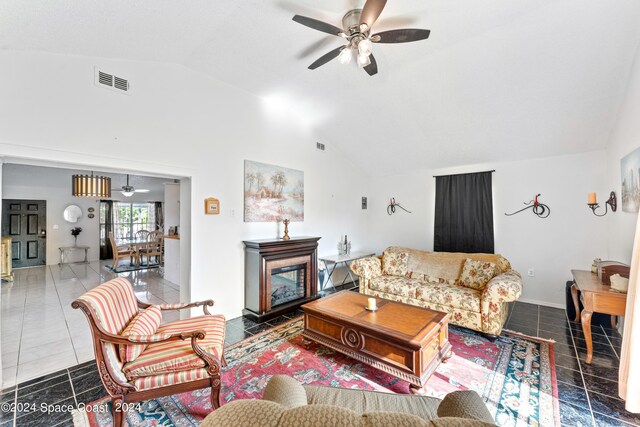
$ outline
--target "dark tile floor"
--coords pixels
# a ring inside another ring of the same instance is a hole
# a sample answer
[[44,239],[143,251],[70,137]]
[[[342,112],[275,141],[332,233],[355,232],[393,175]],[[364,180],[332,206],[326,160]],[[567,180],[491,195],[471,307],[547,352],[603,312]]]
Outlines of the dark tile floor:
[[592,338],[594,345],[592,365],[586,364],[586,345],[581,325],[568,320],[565,310],[517,302],[512,305],[512,309],[505,328],[533,336],[555,340],[555,357],[560,405],[560,417],[563,426],[619,426],[640,425],[640,414],[633,414],[624,410],[624,402],[617,396],[619,358],[622,338],[620,334],[609,326],[592,326]]
[[[580,325],[568,321],[564,310],[523,303],[514,303],[505,328],[526,334],[555,340],[555,355],[560,405],[560,414],[562,425],[571,426],[590,426],[594,427],[640,425],[640,414],[632,414],[624,411],[624,402],[617,398],[617,371],[621,341],[621,335],[607,327],[593,327],[593,339],[596,344],[592,366],[584,363],[586,348]],[[94,361],[83,364],[23,383],[0,392],[0,427],[15,426],[70,426],[72,418],[69,409],[95,400],[105,395]],[[227,323],[226,346],[302,314],[298,311],[260,324],[241,318],[230,319]],[[44,405],[65,405],[62,411],[47,412]]]

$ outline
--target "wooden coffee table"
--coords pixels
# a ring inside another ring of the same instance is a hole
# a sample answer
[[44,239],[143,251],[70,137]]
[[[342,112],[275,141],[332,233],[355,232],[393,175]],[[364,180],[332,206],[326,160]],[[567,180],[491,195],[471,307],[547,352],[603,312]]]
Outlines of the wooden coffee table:
[[430,376],[441,362],[445,362],[452,355],[451,346],[448,340],[448,314],[406,304],[377,298],[378,309],[372,312],[365,309],[368,296],[350,291],[342,291],[306,304],[301,307],[304,311],[304,327],[303,336],[371,366],[409,382],[413,393],[421,394]]

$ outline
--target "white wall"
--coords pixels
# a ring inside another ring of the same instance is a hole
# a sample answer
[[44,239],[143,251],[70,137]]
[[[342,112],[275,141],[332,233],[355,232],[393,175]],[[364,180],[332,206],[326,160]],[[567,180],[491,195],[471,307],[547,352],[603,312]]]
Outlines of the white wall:
[[[74,240],[69,231],[75,227],[81,227],[82,231],[78,238],[78,245],[90,247],[88,258],[93,261],[99,259],[99,200],[74,197],[71,193],[71,175],[76,174],[87,174],[87,170],[72,170],[68,169],[12,164],[6,163],[3,169],[3,198],[8,199],[19,199],[46,200],[47,204],[46,227],[47,231],[46,248],[46,263],[50,265],[59,263],[59,246],[73,246]],[[117,186],[121,176],[111,174],[101,173],[99,175],[112,176],[112,199],[130,202],[163,201],[164,193],[158,190],[164,180],[159,178],[145,178],[146,182],[156,182],[151,188],[155,190],[148,193],[136,193],[131,198],[118,197]],[[84,213],[77,223],[68,223],[63,218],[64,209],[71,204],[79,205]],[[88,218],[88,207],[94,207],[94,218]],[[70,254],[78,260],[82,259],[83,253]]]
[[[90,165],[191,178],[191,299],[196,300],[213,298],[221,312],[230,317],[239,316],[243,307],[244,256],[242,240],[275,237],[277,228],[274,223],[243,223],[243,160],[248,159],[302,170],[305,174],[305,221],[290,224],[290,234],[320,236],[320,254],[334,253],[339,234],[347,234],[353,239],[355,250],[366,241],[367,211],[360,210],[360,198],[368,186],[366,175],[349,163],[331,144],[309,128],[293,106],[276,108],[247,93],[180,66],[34,53],[2,51],[0,55],[0,64],[4,76],[0,85],[0,155],[37,158],[63,162]],[[93,86],[94,64],[129,79],[134,89],[131,97]],[[221,215],[203,215],[203,199],[216,196],[221,202]],[[328,144],[325,153],[316,149],[317,140]]]
[[[167,183],[164,187],[164,233],[168,236],[169,227],[180,226],[180,184],[174,183]],[[172,239],[165,239],[164,242],[165,253],[164,258],[164,278],[173,283],[180,283],[180,241]]]
[[[514,162],[489,164],[425,171],[408,175],[374,178],[370,203],[371,214],[370,225],[374,238],[373,249],[380,253],[388,245],[394,244],[429,250],[433,250],[434,205],[435,201],[435,175],[482,171],[495,169],[493,176],[493,191],[495,250],[509,259],[515,269],[523,275],[524,287],[521,300],[565,307],[565,282],[571,278],[570,269],[589,269],[594,257],[607,258],[607,219],[594,216],[586,204],[588,191],[596,191],[602,200],[607,193],[605,151],[596,151],[587,153]],[[548,204],[552,212],[548,218],[542,220],[529,211],[507,218],[504,213],[521,209],[536,193],[541,193],[540,202]],[[390,195],[411,212],[411,215],[399,209],[391,217],[385,212]],[[535,271],[535,277],[527,277],[527,271],[532,267]]]
[[607,215],[610,226],[609,249],[611,259],[627,263],[631,261],[632,250],[637,214],[633,213],[623,212],[621,208],[621,177],[620,162],[621,158],[640,147],[640,46],[631,73],[626,97],[619,111],[617,123],[612,133],[610,143],[607,151],[608,157],[608,180],[610,184],[610,189],[616,192],[619,204],[618,211],[613,215]]

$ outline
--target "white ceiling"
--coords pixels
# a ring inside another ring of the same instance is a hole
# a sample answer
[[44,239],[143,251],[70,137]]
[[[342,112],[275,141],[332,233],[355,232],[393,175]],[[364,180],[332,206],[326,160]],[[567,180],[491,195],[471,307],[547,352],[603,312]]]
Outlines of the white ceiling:
[[0,5],[0,49],[28,50],[135,60],[179,63],[250,92],[275,104],[311,126],[330,150],[333,144],[371,174],[385,174],[417,169],[550,156],[605,148],[626,90],[630,70],[640,42],[640,0],[395,0],[389,2],[374,30],[408,27],[431,29],[431,37],[426,41],[397,45],[374,45],[380,74],[371,78],[353,64],[343,66],[334,61],[314,71],[305,69],[313,60],[342,43],[340,38],[326,35],[293,22],[290,18],[297,13],[340,25],[342,15],[349,9],[362,5],[364,0],[290,1],[242,0],[186,1],[166,0],[109,1],[85,0],[4,0]]

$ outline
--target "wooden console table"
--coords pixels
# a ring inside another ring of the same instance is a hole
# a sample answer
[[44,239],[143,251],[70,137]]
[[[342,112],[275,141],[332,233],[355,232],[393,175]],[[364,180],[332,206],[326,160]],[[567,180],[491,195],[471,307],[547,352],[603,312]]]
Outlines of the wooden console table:
[[[576,314],[575,322],[581,322],[587,346],[587,352],[586,363],[590,364],[592,360],[593,350],[591,331],[591,319],[593,312],[605,313],[614,316],[625,316],[627,294],[613,291],[610,286],[603,285],[597,275],[585,270],[572,270],[574,281],[572,288],[572,296]],[[579,312],[578,291],[580,291],[584,308],[580,315]],[[612,327],[615,323],[612,316]]]

